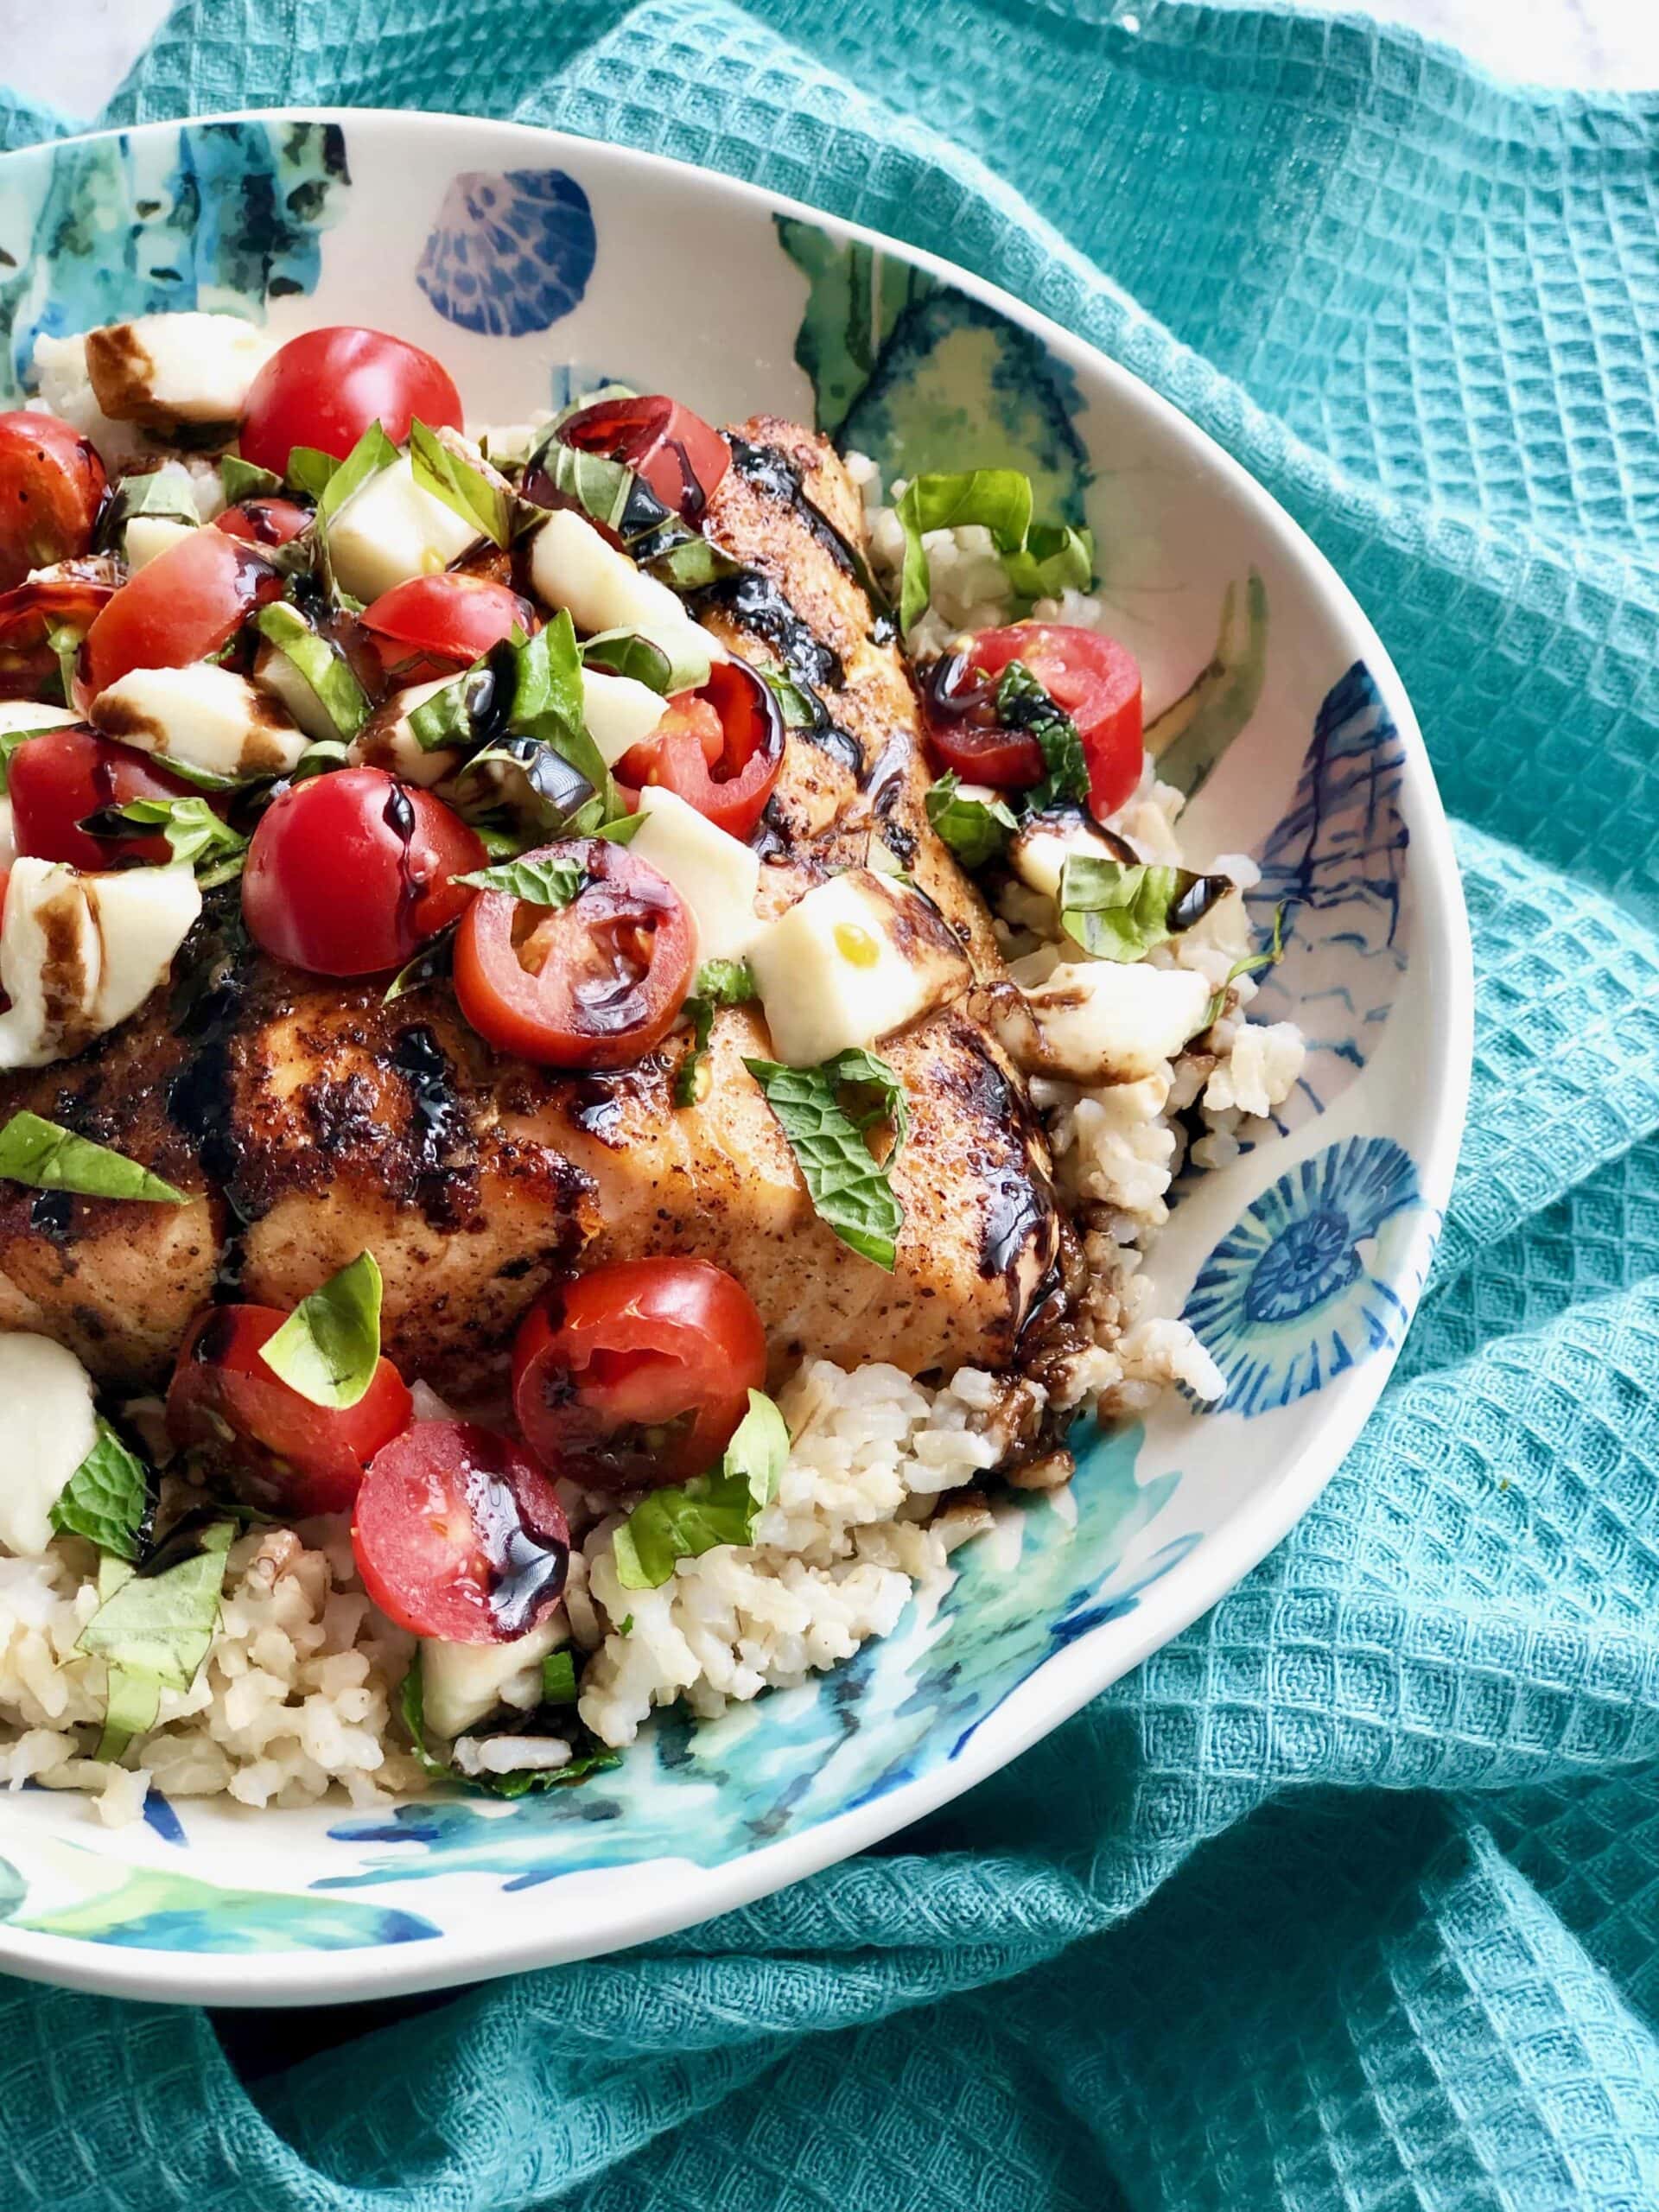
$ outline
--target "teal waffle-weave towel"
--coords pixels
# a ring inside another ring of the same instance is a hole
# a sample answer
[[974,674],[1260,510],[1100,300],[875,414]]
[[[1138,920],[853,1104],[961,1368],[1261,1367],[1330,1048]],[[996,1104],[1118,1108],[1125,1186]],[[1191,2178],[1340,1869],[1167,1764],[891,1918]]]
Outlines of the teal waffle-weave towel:
[[[1210,1616],[1010,1770],[887,1848],[647,1951],[473,1991],[242,2086],[207,2018],[6,1984],[0,1998],[0,2158],[7,2202],[73,2212],[506,2212],[557,2202],[606,2212],[901,2212],[902,2208],[1537,2211],[1659,2205],[1659,100],[1508,92],[1440,50],[1355,20],[1141,0],[203,0],[175,10],[105,121],[309,100],[483,111],[630,143],[753,177],[967,263],[1125,361],[1222,439],[1311,530],[1373,616],[1413,693],[1459,836],[1476,944],[1480,1021],[1469,1139],[1432,1289],[1377,1415],[1319,1503],[1274,1555]],[[0,139],[21,144],[65,123],[0,94]]]

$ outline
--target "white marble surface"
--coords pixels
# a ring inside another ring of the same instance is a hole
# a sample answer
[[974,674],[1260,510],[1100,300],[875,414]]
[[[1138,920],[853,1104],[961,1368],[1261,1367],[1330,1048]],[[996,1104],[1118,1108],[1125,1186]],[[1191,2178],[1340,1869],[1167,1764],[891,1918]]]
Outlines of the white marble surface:
[[[1554,85],[1659,88],[1659,0],[1380,0],[1366,12],[1414,26],[1460,48],[1500,75],[1515,80]],[[168,0],[55,0],[44,13],[37,0],[0,0],[0,79],[73,116],[92,116],[114,90],[167,10]],[[1121,13],[1132,15],[1134,0],[1118,0]]]

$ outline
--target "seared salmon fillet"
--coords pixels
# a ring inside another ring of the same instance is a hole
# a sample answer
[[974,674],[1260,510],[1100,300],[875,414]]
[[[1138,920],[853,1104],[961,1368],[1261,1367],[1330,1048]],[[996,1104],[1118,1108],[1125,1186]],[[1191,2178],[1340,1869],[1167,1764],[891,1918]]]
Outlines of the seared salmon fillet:
[[[269,961],[240,932],[234,890],[217,894],[176,965],[175,982],[99,1047],[40,1073],[0,1077],[0,1117],[25,1105],[139,1160],[190,1195],[185,1208],[120,1205],[0,1187],[0,1326],[38,1328],[69,1344],[103,1382],[148,1385],[163,1377],[191,1313],[219,1291],[288,1306],[365,1248],[383,1268],[385,1348],[399,1366],[464,1400],[495,1389],[514,1323],[550,1281],[600,1262],[651,1254],[697,1254],[730,1268],[755,1299],[779,1359],[815,1351],[845,1363],[888,1360],[912,1373],[1009,1362],[1062,1243],[1045,1142],[1019,1075],[962,998],[878,1047],[905,1082],[912,1127],[893,1179],[906,1217],[891,1275],[849,1249],[817,1218],[779,1124],[742,1061],[769,1054],[766,1027],[753,1007],[719,1013],[702,1102],[676,1108],[673,1081],[690,1040],[678,1032],[633,1067],[605,1076],[536,1069],[496,1052],[467,1026],[445,980],[385,1004],[385,980],[334,984]],[[707,534],[745,566],[704,593],[693,609],[733,652],[809,683],[824,706],[822,726],[790,731],[784,769],[756,839],[763,855],[760,912],[775,914],[836,869],[868,864],[874,836],[932,902],[983,981],[1002,969],[985,906],[925,820],[918,705],[891,626],[866,589],[861,499],[833,448],[802,427],[765,416],[731,431],[735,464],[709,501]]]

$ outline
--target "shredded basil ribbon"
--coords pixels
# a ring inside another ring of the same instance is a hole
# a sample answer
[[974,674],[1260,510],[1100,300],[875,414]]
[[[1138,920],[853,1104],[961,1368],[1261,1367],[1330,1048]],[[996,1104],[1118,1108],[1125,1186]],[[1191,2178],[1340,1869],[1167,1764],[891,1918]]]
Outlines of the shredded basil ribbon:
[[0,1178],[38,1188],[62,1190],[86,1196],[156,1204],[181,1205],[190,1203],[186,1195],[132,1160],[29,1111],[15,1113],[0,1130]]
[[[512,1800],[532,1792],[575,1783],[620,1764],[620,1754],[603,1744],[578,1721],[561,1723],[556,1732],[571,1743],[572,1758],[558,1768],[518,1770],[502,1774],[464,1775],[430,1750],[425,1734],[421,1656],[418,1648],[400,1690],[400,1712],[417,1762],[430,1778],[457,1783],[463,1789]],[[548,1655],[543,1662],[543,1706],[559,1710],[575,1703],[577,1683],[574,1658],[568,1650]]]
[[165,836],[174,863],[191,867],[204,891],[231,880],[240,874],[250,840],[216,815],[206,797],[136,798],[102,809],[77,825],[90,836],[118,837],[160,832]]
[[255,626],[264,639],[289,662],[313,694],[340,742],[347,741],[359,731],[372,712],[371,702],[342,652],[315,631],[291,602],[280,599],[259,609]]
[[381,1273],[372,1254],[365,1250],[305,1300],[261,1349],[260,1357],[271,1371],[308,1402],[336,1411],[348,1408],[361,1401],[373,1380],[380,1356]]
[[[868,1051],[847,1051],[814,1068],[797,1069],[759,1059],[745,1059],[745,1066],[760,1084],[790,1147],[818,1216],[851,1249],[890,1273],[896,1266],[896,1242],[904,1223],[903,1208],[892,1186],[892,1174],[908,1133],[908,1112],[902,1084],[889,1065]],[[885,1163],[877,1162],[868,1143],[868,1132],[886,1122],[893,1129],[893,1145]]]
[[509,489],[450,449],[428,425],[415,417],[410,423],[410,453],[415,481],[495,544],[503,549],[510,543],[513,503]]
[[703,1070],[716,1007],[747,1003],[760,995],[751,966],[747,960],[721,959],[707,962],[699,966],[681,1013],[692,1025],[692,1042],[677,1072],[672,1096],[677,1108],[696,1104],[703,1094]]
[[696,1556],[721,1545],[750,1543],[757,1518],[775,1496],[789,1455],[790,1436],[782,1414],[768,1395],[751,1389],[749,1408],[728,1445],[720,1468],[682,1485],[654,1491],[635,1508],[612,1541],[618,1581],[626,1589],[656,1588],[669,1580],[679,1559]]
[[1224,1009],[1228,988],[1240,977],[1259,972],[1278,963],[1283,957],[1284,947],[1283,931],[1287,908],[1282,902],[1275,910],[1271,941],[1268,948],[1243,957],[1235,962],[1209,1002],[1204,1025],[1207,1029],[1220,1019]]

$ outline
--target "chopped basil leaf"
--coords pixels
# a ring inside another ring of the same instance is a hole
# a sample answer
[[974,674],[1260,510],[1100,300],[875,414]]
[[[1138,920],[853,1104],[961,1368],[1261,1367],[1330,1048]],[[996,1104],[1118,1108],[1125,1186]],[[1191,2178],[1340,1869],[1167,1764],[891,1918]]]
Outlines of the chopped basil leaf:
[[817,727],[823,718],[822,704],[804,688],[785,672],[760,668],[756,671],[777,702],[787,728],[809,728]]
[[680,594],[690,594],[740,573],[743,564],[702,536],[688,535],[659,552],[648,554],[639,563],[647,573]]
[[61,726],[54,722],[43,725],[39,728],[0,732],[0,798],[6,797],[9,788],[10,763],[16,752],[35,736],[43,734],[46,729]]
[[504,893],[532,905],[553,908],[565,907],[577,899],[590,878],[581,861],[564,855],[549,854],[508,861],[495,867],[457,877],[456,880],[483,891]]
[[345,1410],[360,1402],[374,1378],[380,1354],[381,1273],[372,1254],[365,1250],[307,1298],[261,1349],[260,1357],[271,1371],[308,1402],[334,1410]]
[[407,715],[409,728],[423,751],[463,748],[474,741],[474,707],[484,685],[480,677],[488,678],[488,671],[480,663],[433,694]]
[[1094,957],[1122,963],[1137,961],[1153,948],[1197,923],[1234,886],[1226,876],[1198,874],[1176,866],[1156,863],[1125,863],[1111,858],[1071,853],[1064,862],[1059,891],[1060,922],[1067,935]]
[[[421,1655],[418,1647],[399,1693],[400,1713],[417,1762],[430,1778],[454,1783],[467,1789],[512,1800],[534,1791],[569,1785],[620,1764],[620,1755],[603,1744],[576,1719],[561,1725],[557,1733],[571,1744],[572,1758],[559,1768],[521,1770],[503,1774],[464,1775],[431,1751],[425,1739]],[[574,1662],[569,1653],[550,1655],[550,1660],[563,1656],[571,1664],[574,1688]],[[570,1701],[547,1697],[543,1702],[555,1704]]]
[[415,482],[445,504],[499,547],[505,547],[509,541],[512,498],[508,490],[453,451],[425,424],[416,417],[411,420],[409,445]]
[[162,1681],[153,1671],[127,1669],[113,1662],[106,1662],[106,1701],[105,1723],[92,1756],[99,1762],[112,1764],[119,1761],[134,1738],[153,1729],[158,1716]]
[[581,646],[582,664],[638,681],[663,696],[679,687],[672,681],[677,671],[666,652],[652,640],[624,629],[600,632]]
[[544,470],[556,493],[573,500],[588,518],[620,535],[637,480],[633,472],[624,464],[608,457],[569,446],[554,434],[533,459]]
[[113,549],[122,542],[127,524],[137,516],[148,516],[196,528],[200,525],[200,515],[189,482],[166,467],[123,478],[99,523],[96,542],[103,549]]
[[1079,733],[1073,720],[1058,707],[1022,661],[1014,660],[1007,664],[997,684],[995,704],[997,719],[1001,727],[1034,737],[1042,753],[1046,772],[1043,780],[1028,794],[1026,803],[1028,812],[1039,812],[1056,803],[1086,804],[1090,790],[1089,770]]
[[291,602],[279,599],[260,609],[255,625],[263,637],[291,664],[310,690],[340,740],[350,740],[369,718],[372,704],[343,653],[315,630]]
[[679,1559],[697,1556],[721,1545],[750,1543],[759,1516],[775,1496],[791,1449],[788,1429],[774,1402],[753,1388],[749,1392],[749,1409],[728,1445],[721,1468],[680,1486],[653,1491],[631,1514],[613,1538],[613,1560],[619,1582],[625,1589],[658,1588],[670,1579]]
[[449,975],[452,969],[454,939],[459,924],[451,925],[433,938],[398,972],[386,991],[382,1003],[389,1005],[412,993],[423,988]]
[[288,475],[290,485],[314,496],[316,505],[315,524],[315,545],[326,586],[340,603],[355,610],[361,604],[340,587],[334,577],[327,541],[327,527],[334,516],[370,479],[399,460],[398,449],[377,420],[365,429],[346,458],[340,461],[311,448],[295,447],[290,453]]
[[316,448],[296,444],[290,450],[286,476],[288,488],[318,499],[343,464],[334,457]]
[[50,1525],[59,1532],[84,1537],[104,1552],[127,1560],[137,1560],[151,1510],[149,1471],[109,1421],[98,1417],[96,1440],[50,1510]]
[[558,826],[568,834],[592,833],[601,823],[618,817],[623,810],[611,773],[586,728],[579,654],[570,614],[563,609],[542,630],[515,650],[516,680],[507,726],[511,736],[533,739],[556,753],[588,787],[589,796],[571,808]]
[[188,1205],[187,1196],[130,1159],[25,1109],[14,1114],[0,1130],[0,1178],[41,1189],[58,1189],[92,1197],[170,1205]]
[[578,1690],[573,1656],[567,1647],[545,1654],[542,1662],[542,1702],[548,1707],[561,1707],[574,1706],[577,1700]]
[[192,867],[203,889],[211,889],[240,874],[250,840],[216,815],[204,797],[140,798],[109,806],[86,818],[78,826],[91,836],[112,837],[152,835],[158,830],[165,836],[174,862]]
[[976,868],[1002,854],[1017,823],[1009,806],[999,798],[986,799],[960,797],[961,779],[954,772],[949,772],[932,785],[925,794],[925,809],[930,823],[965,868]]
[[905,538],[899,607],[900,628],[909,633],[925,611],[931,596],[931,575],[923,537],[930,531],[978,525],[989,530],[1014,594],[1026,600],[1058,595],[1068,587],[1086,590],[1093,576],[1093,543],[1090,532],[1064,525],[1032,524],[1033,496],[1029,478],[1007,469],[979,469],[959,474],[920,475],[910,481],[897,510]]
[[315,740],[303,752],[290,773],[289,780],[292,783],[302,782],[318,774],[331,772],[346,765],[349,758],[349,747],[343,740]]
[[233,454],[220,456],[219,469],[223,495],[227,505],[236,505],[251,498],[269,496],[283,489],[283,479],[274,472],[251,463]]
[[692,1042],[676,1074],[672,1098],[677,1108],[694,1105],[704,1094],[704,1063],[712,1032],[714,1014],[717,1006],[743,1004],[759,996],[752,969],[747,960],[720,959],[703,963],[696,973],[692,989],[681,1009],[692,1024]]
[[128,1575],[103,1603],[83,1630],[77,1646],[122,1669],[152,1675],[165,1687],[188,1690],[208,1651],[218,1617],[226,1554],[236,1533],[236,1523],[227,1518],[209,1524],[187,1554],[155,1573],[143,1571]]
[[616,1631],[619,1635],[626,1637],[631,1634],[633,1625],[633,1617],[631,1611],[617,1625]]
[[[891,1175],[908,1130],[908,1112],[900,1080],[888,1065],[870,1052],[854,1049],[812,1068],[797,1069],[759,1059],[746,1059],[745,1065],[760,1086],[791,1147],[817,1212],[843,1243],[890,1273],[896,1266],[896,1240],[904,1223],[903,1209],[892,1187]],[[885,1164],[877,1162],[866,1140],[868,1130],[884,1120],[893,1126],[894,1145]],[[853,1094],[854,1111],[842,1103],[842,1093]]]
[[1242,957],[1234,963],[1210,1001],[1203,1025],[1206,1029],[1221,1019],[1225,1005],[1228,988],[1237,978],[1261,971],[1277,963],[1282,959],[1284,950],[1283,936],[1286,906],[1282,902],[1275,910],[1271,943],[1267,949]]
[[610,821],[603,823],[591,834],[624,846],[630,844],[644,826],[648,817],[643,811],[632,815],[623,814]]

